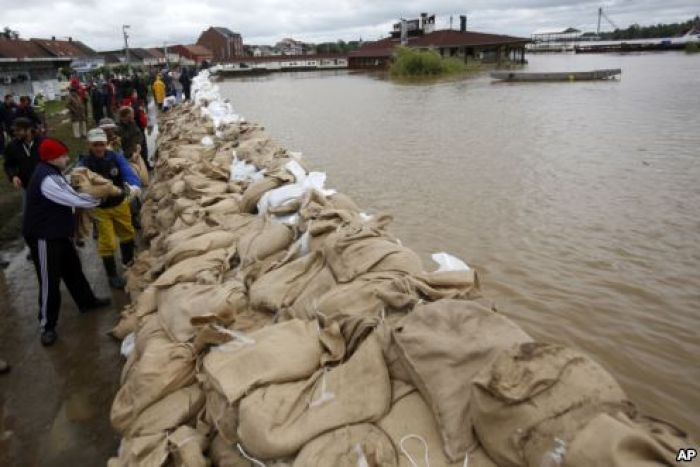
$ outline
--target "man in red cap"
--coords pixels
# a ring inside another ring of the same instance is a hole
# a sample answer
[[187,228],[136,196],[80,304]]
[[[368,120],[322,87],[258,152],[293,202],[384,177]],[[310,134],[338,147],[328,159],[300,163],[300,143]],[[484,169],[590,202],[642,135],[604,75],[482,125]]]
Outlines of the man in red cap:
[[99,205],[101,201],[89,195],[77,193],[68,183],[61,173],[69,163],[69,149],[61,142],[52,138],[44,138],[39,145],[39,155],[41,160],[34,171],[26,191],[26,204],[23,223],[23,234],[31,252],[39,283],[39,319],[42,333],[41,341],[44,346],[51,346],[58,337],[55,330],[61,305],[60,282],[62,278],[81,313],[106,306],[111,302],[107,299],[100,299],[96,297],[82,271],[82,267],[76,250],[71,240],[74,230],[74,221],[73,208],[92,208]]

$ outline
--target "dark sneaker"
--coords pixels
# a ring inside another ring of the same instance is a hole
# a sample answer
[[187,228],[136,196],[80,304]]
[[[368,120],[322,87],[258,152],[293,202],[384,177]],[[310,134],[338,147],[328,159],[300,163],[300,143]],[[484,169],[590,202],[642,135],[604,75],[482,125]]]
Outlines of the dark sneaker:
[[0,360],[0,374],[4,374],[9,372],[11,367],[10,366],[7,362],[1,359]]
[[125,283],[123,279],[119,276],[109,276],[108,279],[110,287],[116,289],[123,290],[125,287]]
[[42,333],[41,338],[41,342],[43,346],[52,346],[55,342],[57,338],[57,333],[53,330],[47,330],[43,332]]
[[111,304],[111,300],[107,298],[96,298],[94,302],[86,306],[80,307],[79,310],[81,313],[85,313],[105,307]]

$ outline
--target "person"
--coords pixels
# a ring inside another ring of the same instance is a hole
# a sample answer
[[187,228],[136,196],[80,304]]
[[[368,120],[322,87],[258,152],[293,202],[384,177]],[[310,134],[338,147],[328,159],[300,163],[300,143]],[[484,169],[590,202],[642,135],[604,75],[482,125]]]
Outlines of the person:
[[164,98],[165,100],[166,88],[165,84],[163,81],[160,74],[158,74],[155,79],[153,86],[153,91],[154,99],[159,109],[162,109]]
[[118,128],[115,122],[110,118],[104,118],[99,121],[99,128],[103,129],[103,130],[107,136],[107,149],[116,153],[120,153],[123,155],[121,140],[118,134],[117,136],[116,129]]
[[7,139],[11,138],[12,126],[17,113],[17,106],[15,102],[12,94],[5,95],[3,104],[0,108],[0,124],[2,127],[0,130],[3,130],[7,135]]
[[37,166],[27,188],[27,197],[22,229],[23,235],[29,247],[39,283],[39,311],[38,316],[41,329],[41,343],[45,346],[53,345],[57,338],[56,328],[61,304],[60,282],[63,281],[78,307],[79,312],[83,313],[107,306],[111,300],[96,297],[84,275],[79,257],[71,239],[75,230],[73,208],[92,208],[98,205],[99,201],[91,196],[77,193],[68,183],[61,173],[69,163],[69,149],[61,142],[52,138],[46,138],[41,141],[38,150],[41,160]]
[[182,102],[183,86],[180,79],[181,77],[181,73],[178,67],[175,67],[170,73],[172,85],[176,99],[177,103]]
[[191,99],[191,79],[189,70],[187,68],[183,68],[182,72],[180,76],[180,82],[182,85],[184,95],[184,99],[188,101]]
[[82,98],[78,95],[78,91],[74,89],[71,89],[66,106],[70,113],[70,117],[72,124],[73,134],[74,138],[78,139],[86,136],[87,132],[86,124],[85,107]]
[[13,134],[13,138],[6,148],[4,160],[4,169],[9,180],[16,189],[27,189],[32,175],[37,165],[40,161],[38,147],[41,140],[38,136],[34,136],[32,132],[32,123],[26,118],[20,117],[15,120],[13,125],[14,129]]
[[133,153],[137,150],[137,146],[143,144],[144,135],[136,123],[134,117],[134,110],[130,107],[125,106],[120,108],[118,113],[119,117],[118,127],[116,131],[119,136],[120,136],[124,155],[126,158],[130,158]]
[[92,109],[92,115],[94,120],[97,125],[104,116],[105,98],[102,90],[103,86],[96,84],[91,87],[90,94],[90,98]]
[[81,158],[78,165],[83,166],[111,181],[116,186],[124,190],[121,195],[112,197],[105,200],[98,207],[93,210],[93,216],[97,222],[98,240],[98,252],[108,276],[110,287],[121,290],[125,285],[123,279],[118,275],[114,255],[116,251],[118,237],[123,264],[127,265],[132,261],[134,254],[134,245],[135,231],[132,223],[129,202],[140,194],[140,183],[139,179],[122,154],[107,150],[107,134],[100,128],[93,128],[88,134],[89,154]]
[[17,107],[16,118],[25,118],[29,120],[32,124],[32,128],[41,132],[42,126],[41,120],[35,111],[31,104],[31,99],[27,96],[21,96],[20,99],[19,106]]
[[46,123],[45,104],[46,100],[41,91],[39,91],[35,96],[32,105],[41,122],[41,126],[46,132]]

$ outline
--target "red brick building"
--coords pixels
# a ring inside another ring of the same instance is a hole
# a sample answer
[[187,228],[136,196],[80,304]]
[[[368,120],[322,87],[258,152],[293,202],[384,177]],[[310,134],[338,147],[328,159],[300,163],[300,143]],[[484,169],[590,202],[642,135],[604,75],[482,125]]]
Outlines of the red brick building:
[[211,27],[202,33],[197,41],[197,45],[204,46],[212,52],[214,62],[221,62],[230,60],[235,57],[239,57],[245,55],[241,35],[230,30],[224,27]]

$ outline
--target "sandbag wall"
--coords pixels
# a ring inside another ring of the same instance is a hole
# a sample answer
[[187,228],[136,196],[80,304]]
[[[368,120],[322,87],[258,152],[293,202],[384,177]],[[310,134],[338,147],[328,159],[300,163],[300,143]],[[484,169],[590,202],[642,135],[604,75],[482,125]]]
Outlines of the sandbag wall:
[[466,264],[446,254],[435,255],[440,267],[426,268],[418,256],[389,233],[390,216],[364,213],[349,197],[326,188],[324,173],[309,172],[299,156],[277,145],[260,126],[240,121],[204,73],[194,80],[195,105],[182,105],[161,117],[157,164],[141,213],[144,247],[127,272],[127,289],[132,299],[112,333],[121,340],[126,361],[110,418],[123,443],[109,466],[464,466],[570,466],[666,464],[676,460],[674,450],[689,443],[684,434],[668,424],[641,417],[614,379],[600,366],[582,353],[559,346],[535,342],[513,322],[480,303],[478,277]]

